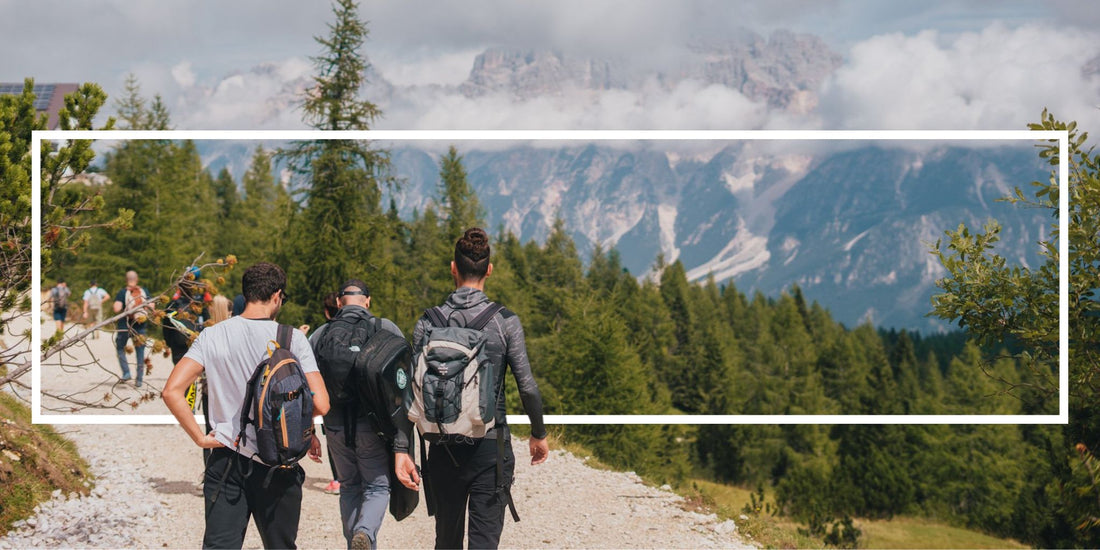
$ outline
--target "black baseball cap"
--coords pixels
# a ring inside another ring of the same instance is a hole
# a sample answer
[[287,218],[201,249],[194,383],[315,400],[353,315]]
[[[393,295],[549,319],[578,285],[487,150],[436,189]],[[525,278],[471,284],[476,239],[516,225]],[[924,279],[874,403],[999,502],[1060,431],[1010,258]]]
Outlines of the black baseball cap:
[[350,279],[342,284],[338,293],[339,296],[352,295],[361,295],[369,297],[370,293],[368,286],[362,280],[356,279]]

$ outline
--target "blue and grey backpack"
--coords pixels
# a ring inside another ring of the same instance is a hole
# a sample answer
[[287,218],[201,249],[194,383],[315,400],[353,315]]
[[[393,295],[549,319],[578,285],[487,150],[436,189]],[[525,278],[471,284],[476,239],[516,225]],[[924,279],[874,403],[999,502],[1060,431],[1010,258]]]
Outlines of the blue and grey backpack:
[[259,364],[248,382],[244,403],[242,407],[240,431],[237,440],[237,448],[246,441],[246,426],[253,425],[256,434],[257,454],[263,463],[278,468],[291,468],[309,451],[314,433],[313,414],[314,409],[312,395],[304,372],[297,357],[290,351],[293,327],[279,324],[274,350],[269,349],[268,354]]

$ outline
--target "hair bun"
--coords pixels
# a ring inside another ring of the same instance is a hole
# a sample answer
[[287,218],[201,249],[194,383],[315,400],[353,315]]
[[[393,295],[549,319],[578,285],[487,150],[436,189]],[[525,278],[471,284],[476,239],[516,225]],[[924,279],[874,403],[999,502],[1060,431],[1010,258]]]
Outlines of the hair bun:
[[463,236],[457,243],[457,247],[462,254],[474,262],[479,261],[489,256],[490,252],[489,239],[487,234],[482,229],[474,227],[467,230]]

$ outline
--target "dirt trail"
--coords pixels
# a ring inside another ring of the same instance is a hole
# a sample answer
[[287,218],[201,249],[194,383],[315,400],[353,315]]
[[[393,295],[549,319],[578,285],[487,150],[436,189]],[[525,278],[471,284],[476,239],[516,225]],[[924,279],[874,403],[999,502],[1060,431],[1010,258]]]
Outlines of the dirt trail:
[[[177,426],[83,426],[57,427],[76,442],[99,481],[91,497],[71,498],[59,494],[35,516],[0,540],[0,547],[61,546],[187,548],[200,547],[203,529],[203,503],[201,493],[202,453]],[[714,548],[747,547],[732,521],[719,521],[715,516],[683,511],[681,498],[671,492],[647,486],[633,473],[608,472],[586,466],[584,458],[553,450],[546,464],[530,467],[526,439],[513,441],[518,464],[513,495],[522,521],[518,524],[506,519],[502,547],[551,548],[603,547],[608,548]],[[338,497],[322,493],[330,478],[327,460],[320,465],[304,459],[306,478],[298,542],[301,547],[345,548],[339,521]],[[73,362],[87,362],[86,353],[99,354],[109,371],[96,368],[74,370],[51,364],[43,366],[43,386],[52,390],[79,391],[93,385],[97,394],[113,386],[109,376],[118,368],[111,341],[103,335],[71,358]],[[400,523],[387,516],[379,535],[380,547],[427,548],[434,544],[434,524],[422,504],[413,515]],[[158,392],[171,367],[168,360],[157,356],[145,390]],[[141,404],[135,411],[111,411],[111,414],[168,414],[159,399]],[[115,393],[126,397],[142,393],[131,385],[114,386]],[[260,548],[260,539],[251,525],[244,546]]]

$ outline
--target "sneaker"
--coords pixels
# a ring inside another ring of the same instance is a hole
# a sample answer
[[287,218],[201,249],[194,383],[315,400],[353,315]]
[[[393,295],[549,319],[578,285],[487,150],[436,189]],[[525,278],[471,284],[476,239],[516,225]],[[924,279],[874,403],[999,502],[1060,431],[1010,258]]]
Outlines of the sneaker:
[[143,383],[141,380],[137,380],[135,383],[135,387],[140,388],[142,387]]
[[337,480],[333,480],[323,489],[324,493],[334,495],[340,495],[340,484]]
[[364,531],[357,531],[351,541],[350,547],[354,550],[373,550],[373,547],[369,538]]

